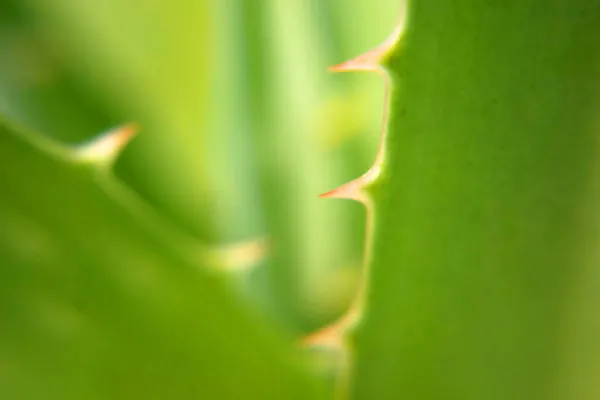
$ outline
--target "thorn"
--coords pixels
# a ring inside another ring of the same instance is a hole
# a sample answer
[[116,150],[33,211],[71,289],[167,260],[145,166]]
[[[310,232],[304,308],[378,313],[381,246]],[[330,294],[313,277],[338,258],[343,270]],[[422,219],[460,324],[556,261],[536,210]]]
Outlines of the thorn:
[[329,348],[343,351],[345,344],[343,340],[345,332],[354,326],[358,319],[358,313],[356,308],[352,307],[350,310],[337,320],[321,329],[302,338],[301,340],[301,344],[308,347],[316,347]]
[[330,67],[328,69],[332,72],[363,71],[377,71],[381,68],[382,52],[380,48],[376,48],[372,50],[357,57],[352,59]]
[[333,325],[324,328],[301,339],[301,344],[304,346],[313,348],[317,347],[322,348],[327,348],[332,349],[339,350],[343,348],[342,336],[343,336],[343,331],[340,326]]
[[363,71],[374,71],[379,73],[383,72],[382,64],[399,41],[406,26],[406,4],[407,0],[402,2],[399,19],[392,33],[378,46],[352,59],[333,66],[328,68],[332,72]]
[[327,192],[319,195],[320,198],[329,198],[348,199],[357,201],[361,202],[364,195],[361,190],[360,184],[357,179],[349,182],[337,188]]
[[381,170],[379,163],[375,163],[365,174],[360,177],[340,186],[340,187],[319,195],[320,198],[329,198],[348,199],[357,201],[367,205],[369,201],[368,199],[368,195],[364,190],[377,179],[380,174]]
[[256,238],[211,249],[209,255],[218,270],[233,272],[236,271],[246,271],[257,265],[260,261],[264,259],[268,250],[268,242],[266,238]]
[[111,165],[119,154],[138,132],[139,128],[137,124],[132,123],[121,126],[101,135],[90,142],[79,146],[76,150],[76,158],[81,161],[95,163],[105,165]]
[[352,328],[357,321],[357,314],[351,308],[349,312],[333,323],[315,332],[304,337],[299,341],[304,348],[329,351],[336,355],[337,363],[335,370],[336,379],[334,399],[349,399],[348,395],[350,386],[349,381],[352,362],[352,350],[351,346],[345,339],[347,331]]
[[331,325],[325,327],[301,339],[301,345],[308,347],[313,347],[328,348],[338,350],[343,350],[343,342],[342,338],[346,328],[345,321],[342,319]]

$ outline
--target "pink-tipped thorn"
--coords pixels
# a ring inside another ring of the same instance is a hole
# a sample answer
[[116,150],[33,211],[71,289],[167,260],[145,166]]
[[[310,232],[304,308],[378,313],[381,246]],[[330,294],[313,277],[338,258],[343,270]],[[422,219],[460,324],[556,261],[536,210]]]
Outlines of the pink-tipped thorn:
[[323,348],[338,349],[342,349],[342,339],[343,331],[341,326],[337,325],[332,325],[305,337],[301,341],[302,345],[313,348],[318,347]]
[[99,139],[96,145],[102,144],[105,149],[105,154],[110,155],[120,152],[135,136],[139,130],[139,125],[136,123],[130,123],[109,131],[106,135]]
[[111,132],[114,142],[115,148],[122,149],[133,139],[140,129],[139,124],[135,123],[131,123],[124,125]]
[[317,331],[306,336],[301,339],[301,344],[307,347],[318,347],[342,350],[344,346],[343,338],[346,331],[352,327],[356,319],[356,313],[354,309],[352,309],[336,321],[329,325]]
[[393,32],[387,37],[385,41],[375,48],[368,51],[352,59],[330,67],[329,70],[333,72],[360,71],[374,71],[379,73],[383,72],[382,63],[397,43],[405,27],[406,11],[406,0],[402,4],[399,21],[396,26]]
[[139,130],[139,126],[135,123],[130,123],[114,129],[93,140],[93,141],[78,148],[77,153],[78,158],[82,160],[87,161],[110,164],[123,149],[133,138]]
[[364,175],[328,192],[319,195],[320,198],[327,198],[350,199],[366,204],[368,203],[368,196],[364,189],[366,188],[376,180],[379,175],[381,170],[380,166],[377,162],[373,167],[368,170]]
[[353,180],[337,188],[327,192],[319,195],[320,198],[328,198],[349,199],[361,202],[363,198],[364,194],[361,190],[360,184],[357,180]]
[[330,67],[328,68],[332,72],[361,71],[378,71],[381,67],[380,65],[383,53],[380,48],[376,48],[355,58]]

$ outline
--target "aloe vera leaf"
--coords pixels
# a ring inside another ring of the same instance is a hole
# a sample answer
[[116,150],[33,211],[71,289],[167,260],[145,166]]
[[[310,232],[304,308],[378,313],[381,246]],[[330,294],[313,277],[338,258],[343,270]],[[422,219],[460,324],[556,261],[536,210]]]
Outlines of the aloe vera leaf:
[[147,220],[142,203],[137,204],[103,167],[83,160],[80,154],[31,135],[22,135],[3,123],[0,127],[0,181],[3,188],[0,204],[0,387],[2,397],[15,399],[190,398],[320,398],[320,386],[304,367],[291,345],[266,323],[244,309],[228,291],[221,279],[202,268],[169,231]]
[[470,399],[597,398],[598,388],[574,376],[593,376],[595,363],[583,363],[583,346],[572,343],[577,336],[588,344],[598,337],[598,318],[592,316],[600,291],[597,275],[597,207],[589,207],[597,197],[597,176],[591,173],[597,165],[600,99],[600,9],[597,2],[585,0],[568,2],[527,0],[492,2],[440,1],[410,1],[408,25],[401,42],[385,60],[392,82],[391,117],[382,173],[369,190],[374,204],[373,259],[363,321],[349,339],[356,351],[352,384],[353,399]]

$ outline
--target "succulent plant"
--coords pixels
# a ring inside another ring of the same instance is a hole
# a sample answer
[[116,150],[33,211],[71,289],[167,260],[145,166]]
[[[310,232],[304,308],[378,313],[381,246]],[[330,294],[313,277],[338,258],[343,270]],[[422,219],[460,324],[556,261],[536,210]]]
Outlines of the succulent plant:
[[[325,186],[360,169],[372,138],[343,153],[359,160],[337,170],[317,154],[309,116],[324,112],[332,142],[368,127],[369,101],[322,101],[318,79],[335,88],[341,77],[314,78],[310,46],[308,20],[334,8],[315,2],[174,2],[170,9],[160,2],[96,3],[59,0],[53,3],[7,1],[3,20],[36,32],[39,43],[59,43],[68,55],[50,54],[47,71],[29,67],[6,75],[37,80],[31,85],[0,82],[7,121],[0,124],[0,394],[7,399],[207,398],[212,399],[596,399],[600,393],[595,375],[600,371],[599,274],[598,168],[600,123],[600,3],[594,0],[552,1],[532,0],[477,1],[421,0],[389,2],[401,12],[391,35],[379,47],[333,67],[334,71],[364,70],[379,73],[386,88],[378,151],[360,176],[328,192]],[[183,59],[193,42],[189,35],[214,23],[207,15],[219,15],[221,51],[240,63],[213,64],[211,57]],[[76,95],[49,97],[71,99],[63,108],[40,101],[43,83],[62,75],[61,91],[75,81],[88,99],[97,96],[89,115]],[[321,266],[357,259],[357,285],[336,286],[333,270]],[[167,35],[134,19],[130,27],[124,23],[138,11],[165,23]],[[90,141],[82,131],[118,119],[117,127]],[[225,104],[247,114],[211,119],[205,109],[226,109]],[[6,35],[0,51],[28,48],[22,37]],[[83,113],[70,124],[53,117],[72,108]],[[365,209],[348,208],[335,198],[357,200]],[[214,100],[202,90],[210,84],[220,87]],[[378,24],[357,12],[357,20],[368,27]],[[169,139],[152,132],[162,129],[177,132]],[[79,61],[72,69],[60,62],[63,58]],[[207,158],[191,164],[195,150]],[[212,82],[208,70],[223,69]],[[318,293],[330,295],[331,303],[315,297]],[[30,89],[34,101],[20,99]],[[197,176],[185,167],[198,166]],[[167,72],[171,78],[154,84]]]

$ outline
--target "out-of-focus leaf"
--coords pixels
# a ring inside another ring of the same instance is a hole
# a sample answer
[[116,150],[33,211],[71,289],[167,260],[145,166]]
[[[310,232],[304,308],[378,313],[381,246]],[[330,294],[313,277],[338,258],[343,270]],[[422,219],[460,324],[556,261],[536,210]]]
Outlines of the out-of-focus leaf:
[[0,127],[0,157],[5,167],[0,170],[0,325],[0,397],[10,399],[129,399],[133,398],[162,399],[320,398],[319,384],[303,369],[304,365],[287,342],[234,301],[221,280],[196,265],[168,231],[155,231],[141,211],[141,205],[127,203],[128,196],[123,196],[123,202],[115,202],[108,192],[123,193],[125,189],[93,165],[76,163],[57,154],[51,156],[36,145],[38,139],[16,133],[3,123]]
[[[230,13],[244,57],[238,66],[237,81],[240,85],[247,85],[242,105],[249,122],[245,128],[249,130],[259,174],[266,229],[271,238],[271,259],[262,276],[272,292],[272,308],[286,319],[293,330],[306,330],[332,315],[316,311],[319,301],[315,295],[324,291],[318,286],[337,269],[354,264],[359,256],[362,231],[347,229],[352,215],[360,215],[362,210],[353,204],[341,206],[321,201],[317,196],[343,179],[340,167],[331,156],[331,151],[322,145],[327,126],[323,121],[322,108],[330,91],[318,26],[308,2],[294,0],[287,2],[269,1],[258,3],[245,0]],[[330,289],[334,293],[337,289],[334,284]]]

